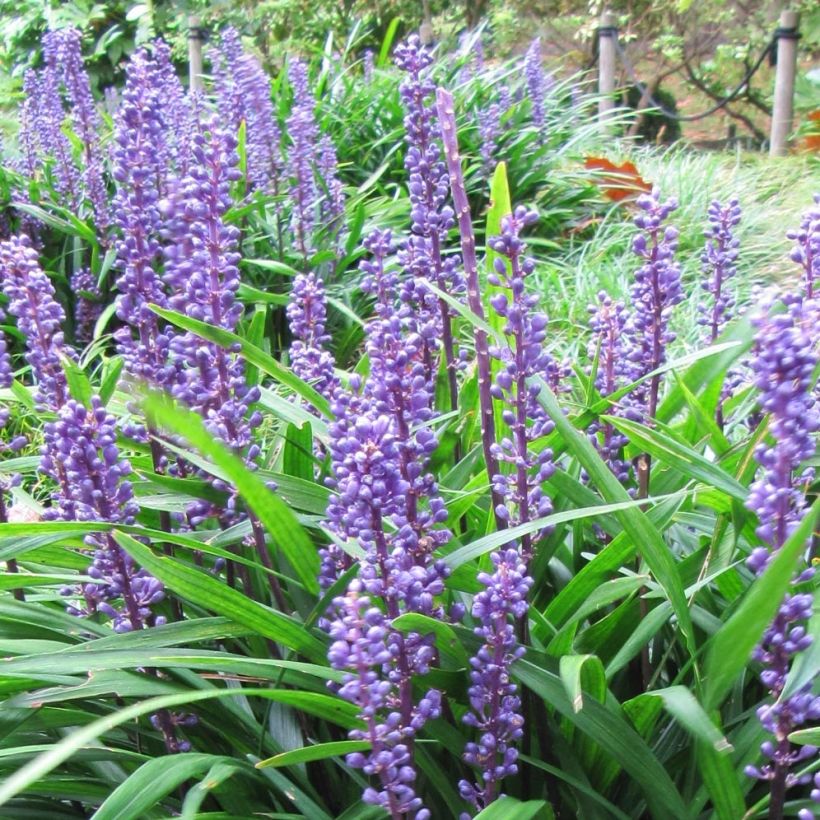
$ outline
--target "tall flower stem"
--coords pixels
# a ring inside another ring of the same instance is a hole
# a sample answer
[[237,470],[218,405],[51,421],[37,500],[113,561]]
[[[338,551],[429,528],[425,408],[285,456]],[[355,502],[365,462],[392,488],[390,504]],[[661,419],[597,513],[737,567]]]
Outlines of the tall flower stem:
[[[455,115],[452,95],[446,89],[438,88],[436,93],[438,113],[453,199],[461,240],[461,246],[466,278],[466,285],[468,305],[476,317],[483,322],[485,317],[479,286],[475,239],[458,147]],[[491,487],[492,504],[494,512],[503,500],[492,484],[492,479],[498,472],[498,462],[493,452],[495,441],[495,426],[493,402],[491,394],[491,371],[487,332],[476,326],[474,332],[478,377],[478,387],[481,417],[482,446]],[[499,529],[505,529],[506,523],[496,514],[496,522]]]

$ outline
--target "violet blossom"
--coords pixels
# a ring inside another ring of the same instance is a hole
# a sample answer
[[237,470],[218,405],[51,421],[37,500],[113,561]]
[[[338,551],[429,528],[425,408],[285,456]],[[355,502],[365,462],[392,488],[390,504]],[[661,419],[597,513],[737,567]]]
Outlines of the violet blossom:
[[87,343],[92,340],[96,323],[103,311],[104,307],[101,293],[95,278],[87,268],[80,268],[71,275],[71,289],[74,296],[74,338],[81,343]]
[[[169,301],[170,306],[196,320],[234,332],[244,308],[236,297],[240,285],[238,244],[239,230],[225,221],[225,215],[232,205],[229,186],[240,177],[235,137],[218,129],[214,120],[195,136],[189,170],[167,203],[166,214],[170,242],[166,252],[165,279],[174,295]],[[210,434],[244,457],[249,466],[255,462],[259,449],[253,441],[253,430],[261,420],[260,414],[249,409],[259,398],[259,388],[247,386],[243,359],[233,352],[190,331],[175,336],[169,345],[176,378],[170,388],[173,395],[201,415]],[[232,510],[237,498],[232,492],[227,511]],[[214,485],[228,489],[220,480]]]
[[430,98],[436,88],[427,71],[433,61],[431,53],[423,47],[417,35],[413,35],[397,47],[394,56],[395,64],[408,75],[400,87],[400,96],[405,109],[404,121],[407,146],[404,165],[408,176],[408,190],[411,207],[411,233],[400,253],[401,264],[411,275],[402,285],[402,300],[411,307],[426,347],[425,358],[429,381],[435,369],[433,354],[440,338],[446,363],[451,409],[457,409],[456,369],[458,365],[453,334],[451,308],[424,284],[428,280],[448,294],[457,296],[465,290],[458,255],[443,256],[447,235],[455,224],[454,211],[447,201],[450,186],[447,168],[438,141],[441,136],[435,106]]
[[[764,544],[752,551],[747,564],[758,575],[762,574],[775,554],[795,530],[806,507],[805,491],[813,479],[812,469],[801,466],[816,452],[816,436],[820,428],[820,410],[812,386],[813,372],[820,360],[813,339],[816,329],[805,322],[806,312],[812,313],[811,307],[798,300],[786,300],[786,312],[758,317],[754,320],[757,332],[751,366],[760,396],[761,409],[770,415],[770,432],[774,443],[762,442],[755,451],[755,458],[762,468],[760,476],[752,485],[746,506],[757,514],[759,522],[756,533]],[[799,585],[811,579],[815,570],[809,565],[795,575],[792,591],[788,592],[753,656],[762,666],[761,681],[771,694],[771,701],[758,708],[758,716],[764,728],[774,736],[774,740],[762,743],[761,750],[767,762],[760,766],[747,766],[748,776],[770,782],[772,810],[782,812],[786,791],[793,786],[808,784],[812,776],[792,773],[791,768],[816,754],[815,746],[793,746],[787,736],[804,724],[820,720],[820,697],[812,693],[813,680],[783,699],[782,695],[794,658],[810,646],[812,639],[805,629],[813,610],[812,594],[800,590]]]
[[291,63],[288,76],[293,90],[293,105],[287,121],[287,131],[290,142],[288,153],[288,174],[291,182],[290,195],[292,203],[291,229],[295,245],[305,264],[312,252],[313,235],[316,225],[316,205],[319,198],[314,176],[314,162],[317,155],[319,132],[314,113],[315,101],[309,85],[307,64],[297,58]]
[[714,344],[729,318],[735,302],[731,294],[727,292],[727,281],[735,275],[738,255],[739,241],[733,234],[733,230],[741,221],[741,211],[738,199],[734,196],[723,206],[717,200],[711,203],[708,210],[709,226],[705,232],[707,242],[701,257],[703,271],[707,276],[701,287],[711,295],[710,303],[698,305],[701,315],[700,323],[709,327],[709,342]]
[[91,92],[89,77],[85,69],[81,51],[82,35],[77,28],[65,28],[47,35],[44,39],[44,49],[48,62],[51,58],[51,50],[54,49],[53,62],[61,71],[75,131],[82,144],[83,165],[82,170],[82,183],[93,209],[96,229],[104,236],[110,223],[107,187],[104,176],[104,158],[100,140],[102,120]]
[[791,252],[791,259],[801,266],[803,270],[803,283],[805,298],[810,299],[817,298],[820,279],[820,194],[816,194],[814,198],[816,204],[805,213],[798,229],[787,232],[787,236],[795,241],[795,245]]
[[510,670],[512,663],[524,654],[524,648],[517,645],[513,623],[525,617],[528,608],[527,597],[533,581],[518,550],[510,548],[492,553],[493,572],[479,572],[478,581],[486,587],[474,597],[472,614],[480,623],[473,631],[484,643],[471,661],[469,696],[472,711],[465,713],[464,722],[478,731],[479,740],[465,745],[464,760],[479,770],[480,780],[475,785],[465,780],[459,782],[459,793],[479,811],[501,796],[498,790],[501,779],[517,774],[518,751],[515,744],[523,736],[524,722],[516,684],[511,681]]
[[167,308],[166,292],[156,268],[162,257],[160,240],[164,222],[161,211],[167,186],[167,126],[164,110],[163,85],[155,62],[144,48],[132,55],[126,71],[126,82],[114,129],[113,174],[118,187],[114,202],[115,221],[120,234],[116,243],[117,265],[121,273],[115,283],[120,294],[117,298],[117,316],[125,325],[116,332],[117,347],[124,360],[126,373],[133,379],[157,386],[166,384],[171,377],[168,366],[170,331],[161,327],[158,317],[150,308],[151,303]]
[[[666,361],[666,349],[676,337],[669,327],[673,307],[683,300],[680,267],[674,257],[677,247],[678,229],[662,224],[678,206],[675,199],[660,202],[660,192],[656,187],[652,193],[639,197],[636,203],[640,211],[633,222],[641,232],[633,239],[632,250],[643,262],[635,274],[635,283],[630,291],[634,310],[627,332],[631,348],[630,360],[635,369],[634,378],[645,376],[661,367]],[[648,382],[644,382],[625,399],[633,416],[642,421],[654,418],[657,409],[661,376],[657,373]]]
[[540,38],[534,38],[525,56],[523,70],[526,83],[527,91],[531,106],[531,117],[538,133],[540,142],[544,141],[544,129],[547,117],[546,102],[547,95],[555,80],[543,70]]
[[[628,321],[628,313],[623,302],[616,302],[603,291],[598,294],[598,304],[590,307],[590,328],[594,334],[589,344],[588,351],[589,358],[598,360],[594,386],[602,398],[608,397],[631,382],[634,376],[633,367],[629,360],[629,344],[624,332]],[[629,440],[609,423],[593,423],[587,430],[600,454],[620,482],[626,483],[630,476],[630,463],[623,458],[623,449]],[[616,405],[607,411],[611,414],[620,412]]]
[[323,223],[338,239],[340,235],[345,212],[345,197],[342,183],[338,175],[338,161],[335,147],[329,135],[323,135],[319,140],[316,170],[320,184],[324,192],[324,196],[321,202],[320,211]]
[[[534,259],[524,257],[524,244],[520,237],[520,229],[537,221],[538,213],[519,206],[514,213],[503,218],[501,235],[488,239],[488,246],[499,255],[494,262],[494,272],[487,277],[491,285],[505,288],[491,295],[490,303],[497,314],[506,320],[504,327],[505,344],[491,346],[489,352],[501,365],[490,391],[494,398],[505,403],[501,418],[510,430],[510,436],[502,438],[493,445],[493,453],[499,464],[511,464],[512,473],[506,474],[501,470],[491,477],[495,493],[503,501],[495,507],[496,516],[514,526],[552,513],[551,499],[543,492],[542,485],[553,473],[552,453],[547,447],[536,454],[531,448],[532,443],[551,432],[554,425],[538,401],[540,390],[537,378],[548,379],[556,364],[544,347],[548,322],[547,315],[534,311],[539,297],[526,292],[525,278],[534,270]],[[522,536],[522,551],[526,563],[532,556],[532,534]]]
[[62,327],[65,321],[65,312],[56,298],[54,286],[40,266],[38,255],[27,235],[20,235],[0,243],[0,286],[9,301],[8,312],[17,319],[17,327],[26,340],[26,361],[29,365],[36,384],[35,402],[39,410],[57,410],[68,400],[68,386],[61,360],[61,356],[72,357],[71,353],[65,345]]
[[327,348],[331,338],[326,332],[326,300],[324,284],[315,273],[299,274],[294,278],[291,296],[286,310],[291,332],[295,339],[290,348],[291,368],[299,378],[311,384],[322,395],[329,398],[339,386],[339,381],[335,373],[335,362],[332,352]]

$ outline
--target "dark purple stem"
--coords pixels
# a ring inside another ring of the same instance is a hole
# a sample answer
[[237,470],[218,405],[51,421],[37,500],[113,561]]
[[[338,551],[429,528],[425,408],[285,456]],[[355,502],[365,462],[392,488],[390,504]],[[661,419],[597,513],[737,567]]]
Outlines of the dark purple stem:
[[[454,206],[460,232],[462,255],[465,269],[468,306],[477,318],[483,322],[485,317],[479,287],[475,239],[458,148],[455,116],[452,95],[445,89],[437,88],[437,107]],[[502,499],[493,487],[493,480],[499,471],[497,461],[492,451],[495,440],[495,426],[493,402],[490,391],[491,383],[491,373],[487,334],[483,329],[474,326],[474,332],[478,377],[478,387],[481,417],[482,443],[491,489],[493,512],[502,504]],[[506,528],[506,524],[496,513],[495,517],[498,530]]]

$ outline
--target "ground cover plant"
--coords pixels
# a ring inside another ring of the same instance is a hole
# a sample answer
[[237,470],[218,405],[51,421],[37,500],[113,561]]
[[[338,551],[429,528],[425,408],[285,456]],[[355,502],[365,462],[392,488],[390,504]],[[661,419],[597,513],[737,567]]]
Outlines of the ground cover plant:
[[18,144],[2,170],[8,205],[0,244],[2,453],[0,464],[0,759],[2,816],[125,818],[582,818],[813,817],[820,793],[816,563],[820,214],[803,166],[712,167],[723,184],[714,202],[693,177],[691,155],[633,152],[634,172],[588,172],[583,165],[614,147],[589,116],[595,101],[543,71],[537,40],[521,62],[484,67],[475,44],[456,57],[427,50],[415,36],[360,55],[354,41],[312,63],[295,56],[271,79],[232,28],[210,43],[205,91],[188,94],[162,41],[151,42],[129,58],[124,86],[101,106],[91,93],[77,30],[47,33],[42,66],[27,73]]

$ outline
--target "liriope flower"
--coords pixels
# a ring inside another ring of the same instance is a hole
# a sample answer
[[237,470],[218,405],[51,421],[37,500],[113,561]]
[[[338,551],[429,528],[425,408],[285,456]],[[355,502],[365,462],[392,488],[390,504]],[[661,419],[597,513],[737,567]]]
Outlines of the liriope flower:
[[701,259],[703,270],[707,277],[701,287],[711,295],[709,302],[698,306],[701,313],[700,323],[709,327],[709,341],[714,343],[731,315],[735,300],[726,289],[727,281],[735,275],[738,255],[739,241],[733,234],[733,230],[741,221],[741,211],[738,199],[734,196],[723,206],[717,201],[712,202],[708,210],[709,226],[705,232],[707,240]]
[[290,195],[292,204],[291,229],[296,248],[306,263],[312,251],[313,235],[316,224],[316,209],[318,193],[314,175],[314,163],[317,158],[319,134],[314,112],[315,100],[309,86],[307,65],[297,58],[291,63],[288,76],[293,90],[293,105],[287,121],[287,132],[290,143],[288,154],[288,173],[291,182]]
[[157,267],[161,259],[161,234],[164,224],[161,208],[168,183],[167,125],[164,110],[163,86],[156,64],[145,49],[139,49],[131,59],[126,70],[126,82],[120,108],[115,121],[113,161],[117,191],[114,202],[115,221],[119,234],[116,245],[119,276],[115,282],[119,293],[116,303],[117,316],[125,324],[116,333],[118,349],[123,357],[127,376],[156,386],[166,384],[171,376],[168,369],[170,331],[162,327],[150,304],[167,307],[167,296]]
[[291,332],[295,338],[290,349],[291,367],[298,377],[312,384],[320,394],[330,398],[340,384],[335,372],[335,362],[332,352],[327,348],[331,338],[326,332],[326,299],[324,285],[315,273],[299,274],[295,277],[287,312]]
[[440,338],[447,368],[451,407],[457,408],[456,368],[458,364],[453,336],[450,307],[425,286],[428,280],[447,293],[457,296],[464,291],[464,281],[458,256],[443,254],[448,232],[455,224],[453,209],[448,203],[449,179],[439,142],[440,130],[432,97],[435,87],[427,72],[434,59],[415,34],[395,49],[394,62],[407,76],[400,86],[400,94],[405,110],[404,122],[406,133],[407,150],[404,163],[408,178],[411,224],[410,235],[400,253],[400,262],[410,275],[402,284],[401,299],[411,307],[418,327],[427,347],[425,357],[429,380],[435,369],[434,354]]
[[65,312],[56,298],[56,292],[49,278],[40,267],[38,255],[27,235],[15,236],[0,244],[0,286],[9,300],[8,312],[17,319],[18,328],[26,340],[26,359],[36,383],[35,400],[38,409],[55,411],[65,404],[69,396],[66,377],[61,361],[61,356],[72,357],[64,342],[63,325],[65,321]]
[[[795,529],[806,507],[805,493],[814,475],[801,465],[815,455],[817,434],[820,429],[820,410],[811,380],[818,361],[816,324],[805,322],[806,314],[814,315],[812,305],[790,299],[783,313],[756,317],[757,332],[751,365],[762,410],[771,416],[769,428],[773,443],[761,442],[754,455],[763,470],[750,489],[747,505],[759,518],[756,533],[764,544],[754,549],[748,560],[749,567],[759,576]],[[814,694],[812,680],[784,699],[783,691],[795,657],[813,642],[805,627],[812,615],[813,599],[810,592],[803,592],[798,585],[813,578],[814,568],[806,566],[795,575],[792,589],[786,596],[753,656],[762,666],[761,681],[771,694],[771,701],[758,708],[758,716],[765,729],[775,737],[761,744],[765,764],[747,767],[747,775],[770,782],[774,812],[782,812],[786,789],[810,782],[810,775],[799,775],[790,770],[817,753],[813,746],[794,746],[787,736],[806,723],[820,720],[820,697]]]
[[54,62],[61,71],[75,131],[82,144],[82,181],[85,192],[92,206],[97,230],[104,238],[110,223],[107,188],[104,176],[104,158],[100,138],[102,120],[91,92],[90,81],[83,62],[81,46],[83,37],[77,28],[65,28],[46,36],[54,40],[48,47],[44,41],[44,49],[48,59],[50,48],[54,48]]
[[[590,341],[588,352],[589,360],[599,359],[595,376],[595,386],[602,398],[608,397],[633,380],[635,368],[629,360],[629,344],[624,332],[629,318],[624,302],[616,302],[603,291],[598,294],[598,304],[590,306],[590,328],[594,334]],[[587,430],[602,457],[607,463],[615,476],[623,483],[629,480],[631,466],[623,457],[623,449],[628,439],[608,423],[601,424],[595,423]],[[619,407],[608,408],[608,414],[619,413]]]
[[[539,297],[526,292],[525,278],[534,270],[534,260],[524,256],[524,244],[520,237],[521,228],[538,221],[537,213],[520,206],[515,213],[502,218],[502,235],[490,238],[488,244],[499,255],[494,263],[495,271],[488,278],[492,285],[505,288],[491,296],[491,304],[496,313],[506,320],[503,330],[506,344],[490,346],[490,355],[501,363],[491,390],[493,397],[503,402],[502,419],[511,432],[493,445],[493,454],[500,464],[510,464],[510,473],[499,472],[491,478],[496,494],[504,501],[496,507],[496,516],[514,526],[551,513],[552,505],[541,485],[553,474],[552,452],[546,447],[536,454],[530,445],[550,432],[554,425],[538,401],[539,387],[536,378],[547,380],[556,363],[544,347],[548,320],[545,314],[534,311]],[[527,562],[532,554],[532,535],[526,535],[521,539],[524,557]]]
[[[235,297],[240,285],[238,244],[239,230],[225,221],[225,214],[231,206],[230,185],[240,177],[235,137],[222,131],[213,122],[195,136],[188,176],[180,181],[167,205],[169,243],[166,253],[165,279],[174,294],[169,301],[171,307],[209,325],[235,332],[244,307]],[[169,345],[176,379],[170,388],[174,396],[201,415],[209,432],[252,465],[260,450],[253,440],[253,430],[262,418],[249,407],[259,399],[259,388],[247,386],[243,359],[220,345],[207,341],[192,331],[176,335]],[[235,493],[231,493],[227,511],[231,511],[236,500]],[[215,482],[221,489],[229,489],[220,482]]]
[[[640,196],[636,203],[641,212],[633,220],[641,232],[633,239],[632,250],[643,262],[635,274],[635,283],[631,290],[633,312],[627,332],[630,338],[631,352],[630,357],[635,369],[635,377],[645,376],[659,368],[666,362],[666,349],[676,337],[669,327],[672,308],[683,300],[680,268],[675,260],[678,232],[674,227],[664,225],[665,220],[678,207],[675,199],[660,202],[660,191],[656,188],[649,194]],[[632,392],[628,400],[634,416],[640,420],[654,419],[658,402],[661,376],[657,374]]]
[[533,582],[518,550],[510,548],[492,553],[493,572],[479,574],[478,581],[486,587],[474,597],[472,612],[479,624],[473,631],[482,641],[482,646],[471,660],[469,696],[472,711],[465,713],[464,722],[477,730],[479,740],[465,745],[464,760],[479,770],[480,780],[475,784],[462,779],[459,784],[460,794],[480,811],[498,798],[500,781],[516,774],[518,753],[516,743],[523,735],[523,719],[516,684],[511,681],[510,668],[513,662],[523,655],[524,649],[517,646],[514,623],[524,617],[527,611],[527,596]]
[[791,253],[791,258],[802,267],[804,292],[806,298],[813,299],[817,297],[820,286],[820,194],[815,194],[815,205],[808,210],[804,216],[798,229],[788,232],[787,236],[795,241],[795,245]]

